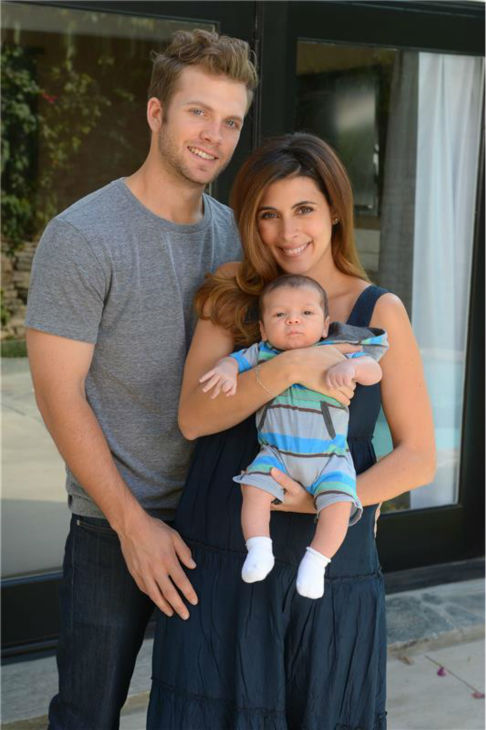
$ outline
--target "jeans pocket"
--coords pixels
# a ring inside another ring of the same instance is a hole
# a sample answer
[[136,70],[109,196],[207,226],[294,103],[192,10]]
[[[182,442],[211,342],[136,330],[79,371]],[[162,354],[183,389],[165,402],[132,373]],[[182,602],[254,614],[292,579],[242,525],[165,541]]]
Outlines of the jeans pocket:
[[92,533],[107,537],[112,537],[118,539],[117,533],[111,528],[107,520],[100,518],[85,517],[76,515],[75,520],[76,526],[82,529]]

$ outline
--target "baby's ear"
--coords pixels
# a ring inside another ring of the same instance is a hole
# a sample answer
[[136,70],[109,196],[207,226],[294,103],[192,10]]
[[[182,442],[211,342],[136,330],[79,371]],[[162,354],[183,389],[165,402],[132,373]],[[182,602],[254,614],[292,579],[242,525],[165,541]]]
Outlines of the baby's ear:
[[328,332],[330,324],[330,317],[329,315],[325,318],[324,323],[323,332],[322,336],[323,338],[327,337]]
[[260,319],[259,324],[260,331],[261,339],[261,340],[265,341],[267,339],[265,330],[263,322]]

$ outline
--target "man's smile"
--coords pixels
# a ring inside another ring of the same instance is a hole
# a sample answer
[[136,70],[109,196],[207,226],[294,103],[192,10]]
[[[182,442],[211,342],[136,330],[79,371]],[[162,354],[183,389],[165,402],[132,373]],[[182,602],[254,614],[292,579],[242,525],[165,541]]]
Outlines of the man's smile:
[[193,154],[202,159],[210,161],[213,161],[218,159],[218,157],[211,154],[205,151],[198,147],[192,146],[188,146],[188,150]]

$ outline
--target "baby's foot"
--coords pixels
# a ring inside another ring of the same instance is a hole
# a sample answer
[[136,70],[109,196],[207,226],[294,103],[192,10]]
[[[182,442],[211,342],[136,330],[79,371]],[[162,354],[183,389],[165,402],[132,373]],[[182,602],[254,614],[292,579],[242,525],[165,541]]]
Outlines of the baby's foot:
[[269,573],[272,569],[274,565],[274,558],[272,550],[272,542],[271,538],[258,536],[250,538],[246,541],[246,545],[248,553],[242,569],[242,578],[245,582],[250,583],[263,580]]
[[300,595],[308,598],[315,599],[322,597],[324,593],[324,577],[326,567],[331,560],[311,547],[306,547],[306,553],[299,565],[296,583],[297,591]]

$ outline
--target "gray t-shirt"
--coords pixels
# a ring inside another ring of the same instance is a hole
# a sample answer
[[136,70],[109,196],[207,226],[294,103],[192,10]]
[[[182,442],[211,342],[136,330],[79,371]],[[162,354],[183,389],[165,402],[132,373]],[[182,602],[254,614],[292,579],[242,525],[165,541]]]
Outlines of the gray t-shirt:
[[[182,489],[191,452],[191,444],[182,437],[177,425],[177,411],[183,368],[195,321],[192,304],[194,295],[205,274],[227,261],[241,258],[238,233],[231,210],[207,195],[203,196],[204,212],[202,220],[194,225],[178,225],[158,217],[143,206],[120,179],[83,198],[51,221],[43,234],[34,259],[25,326],[68,338],[95,344],[93,359],[86,381],[86,395],[105,435],[120,474],[144,508],[161,510],[164,517],[172,517]],[[103,516],[67,467],[67,487],[71,511],[86,516]]]

